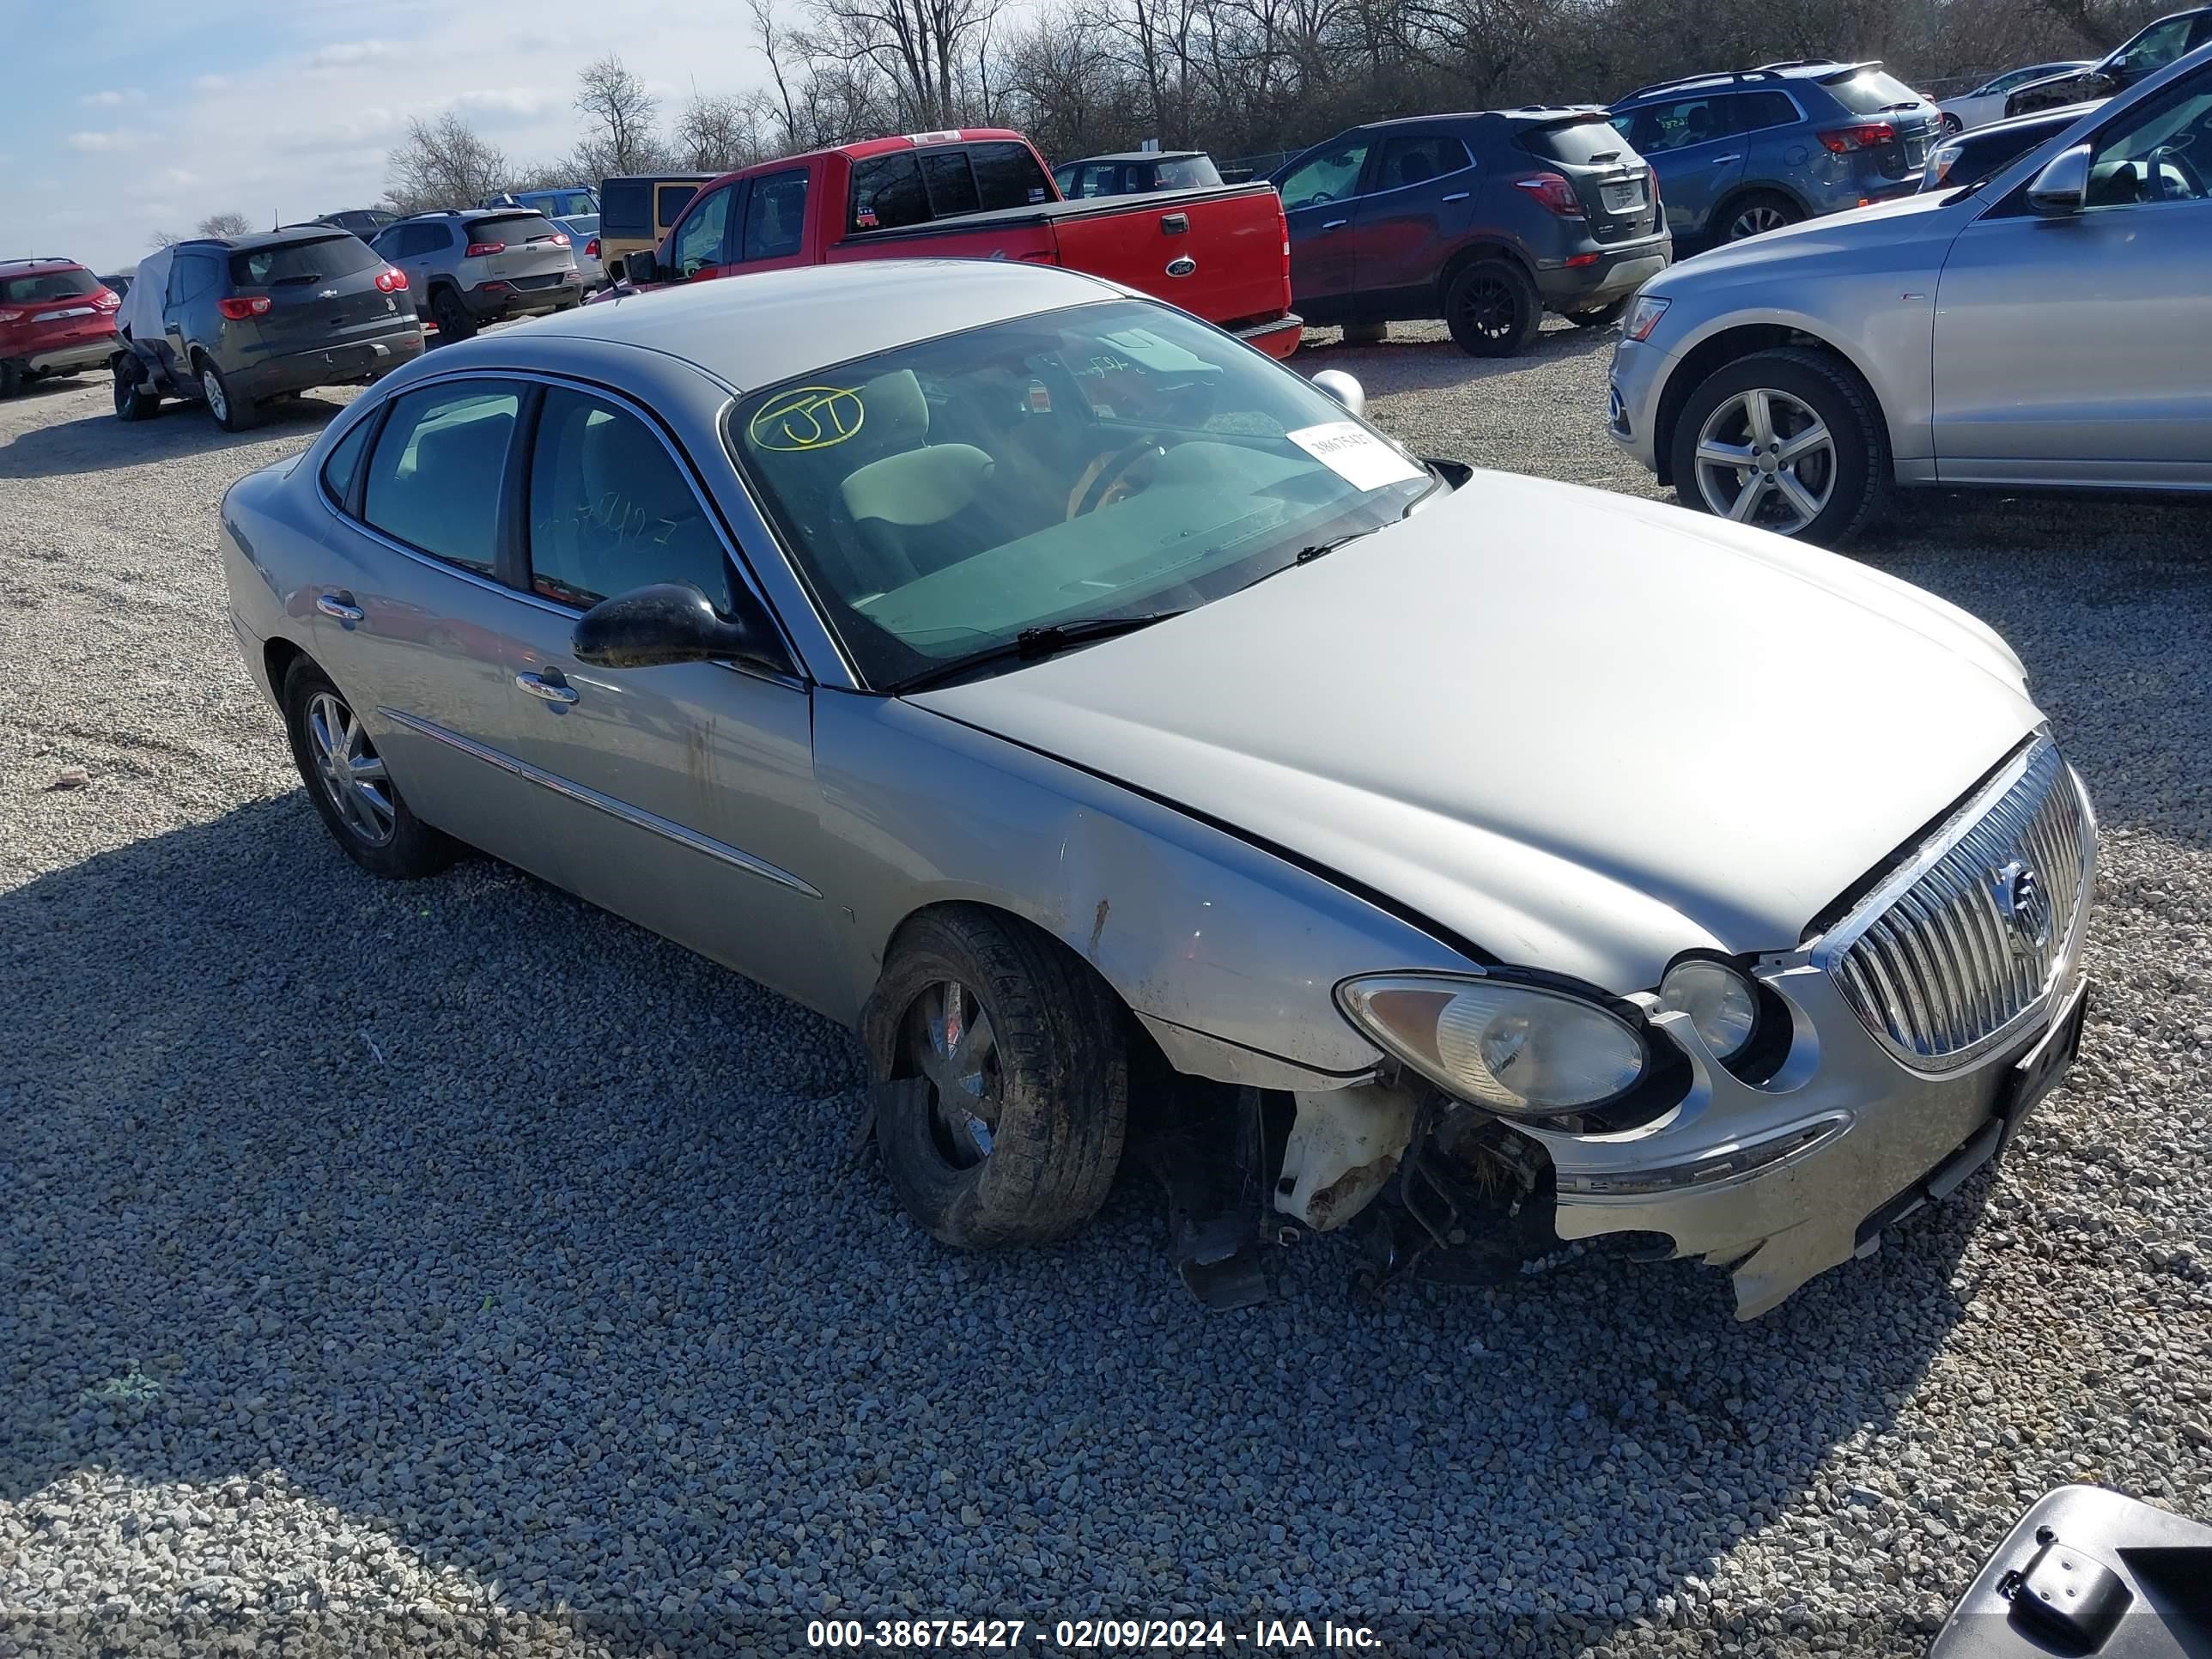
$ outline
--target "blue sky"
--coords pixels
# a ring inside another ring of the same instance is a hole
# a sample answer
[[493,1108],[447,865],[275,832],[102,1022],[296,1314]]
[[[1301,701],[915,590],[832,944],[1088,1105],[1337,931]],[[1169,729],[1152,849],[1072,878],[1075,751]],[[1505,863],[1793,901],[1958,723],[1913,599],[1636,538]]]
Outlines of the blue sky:
[[570,102],[577,69],[612,50],[661,97],[664,120],[690,92],[738,92],[765,79],[765,65],[746,43],[745,9],[731,0],[110,0],[101,6],[10,6],[8,112],[0,125],[0,257],[58,253],[108,271],[136,264],[158,229],[185,234],[205,215],[234,210],[258,226],[373,203],[383,190],[386,155],[410,118],[457,107],[515,160],[563,154],[577,135]]

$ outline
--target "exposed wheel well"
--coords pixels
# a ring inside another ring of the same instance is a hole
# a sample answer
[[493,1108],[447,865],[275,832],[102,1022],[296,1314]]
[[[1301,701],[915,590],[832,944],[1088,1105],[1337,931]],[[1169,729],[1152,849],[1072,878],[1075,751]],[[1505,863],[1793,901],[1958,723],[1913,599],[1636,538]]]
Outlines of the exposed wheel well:
[[271,696],[281,699],[284,680],[295,663],[308,654],[302,648],[288,639],[276,636],[265,641],[263,653],[263,663]]
[[1440,309],[1451,284],[1460,273],[1470,264],[1485,259],[1502,258],[1514,263],[1534,282],[1534,273],[1524,258],[1507,243],[1486,241],[1474,243],[1459,250],[1449,259],[1438,278],[1437,294]]
[[1878,414],[1887,416],[1872,386],[1846,356],[1818,336],[1782,325],[1760,324],[1725,330],[1697,344],[1676,367],[1662,392],[1656,418],[1655,455],[1658,482],[1672,486],[1670,458],[1676,423],[1690,397],[1710,376],[1728,363],[1753,353],[1778,347],[1791,346],[1818,351],[1837,362],[1858,381]]

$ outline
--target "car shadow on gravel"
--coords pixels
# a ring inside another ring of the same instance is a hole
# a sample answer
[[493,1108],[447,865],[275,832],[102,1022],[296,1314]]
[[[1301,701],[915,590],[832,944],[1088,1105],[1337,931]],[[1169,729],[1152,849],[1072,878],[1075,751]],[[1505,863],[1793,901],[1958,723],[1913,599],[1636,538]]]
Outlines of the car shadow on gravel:
[[850,1613],[1165,1612],[1426,1620],[1425,1651],[1576,1647],[1638,1619],[1706,1618],[1692,1579],[1804,1492],[1842,1442],[1864,1446],[1915,1389],[1973,1292],[1953,1279],[1975,1211],[1943,1207],[1751,1325],[1736,1323],[1718,1273],[1587,1256],[1503,1290],[1349,1297],[1350,1250],[1328,1239],[1282,1253],[1270,1302],[1235,1316],[1201,1311],[1169,1270],[1149,1184],[1126,1180],[1093,1228],[1054,1249],[965,1258],[932,1245],[898,1212],[874,1164],[848,1151],[863,1067],[843,1033],[767,992],[486,859],[416,884],[372,881],[342,859],[297,792],[93,858],[0,895],[0,1103],[9,1249],[0,1259],[0,1500],[23,1500],[78,1471],[132,1486],[194,1482],[198,1507],[289,1493],[343,1540],[376,1533],[424,1563],[486,1583],[518,1620],[550,1614],[617,1652],[800,1648],[799,1619],[836,1594]]
[[76,420],[33,427],[0,444],[0,479],[33,479],[168,462],[180,458],[213,454],[288,436],[310,440],[343,404],[311,395],[296,399],[282,399],[265,404],[256,427],[240,433],[226,432],[198,404],[170,401],[151,420],[125,423],[106,409]]
[[1584,329],[1553,319],[1524,352],[1510,357],[1480,358],[1463,352],[1436,325],[1395,325],[1391,337],[1376,345],[1350,345],[1330,333],[1316,342],[1310,336],[1289,364],[1307,377],[1330,368],[1353,374],[1370,397],[1461,387],[1481,380],[1541,371],[1563,362],[1610,355],[1617,331],[1614,328]]

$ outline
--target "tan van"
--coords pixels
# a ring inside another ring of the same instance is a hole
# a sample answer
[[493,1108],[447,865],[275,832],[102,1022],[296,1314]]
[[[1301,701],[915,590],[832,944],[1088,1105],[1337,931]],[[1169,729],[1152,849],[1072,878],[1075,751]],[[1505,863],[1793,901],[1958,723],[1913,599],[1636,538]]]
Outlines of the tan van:
[[599,185],[601,259],[609,282],[622,281],[626,255],[659,246],[702,185],[718,175],[695,173],[662,175],[635,175],[604,179]]

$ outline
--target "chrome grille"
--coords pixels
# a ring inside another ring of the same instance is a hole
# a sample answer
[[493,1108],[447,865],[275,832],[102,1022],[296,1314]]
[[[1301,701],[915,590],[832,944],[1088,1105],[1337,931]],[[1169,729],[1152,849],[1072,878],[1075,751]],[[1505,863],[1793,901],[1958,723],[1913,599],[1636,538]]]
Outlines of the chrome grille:
[[2000,1043],[2038,1012],[2054,980],[2075,961],[2094,878],[2094,815],[2074,775],[2048,738],[2038,738],[1911,860],[1814,948],[1814,960],[1835,980],[1871,1032],[1905,1064],[1926,1072],[1954,1068]]

